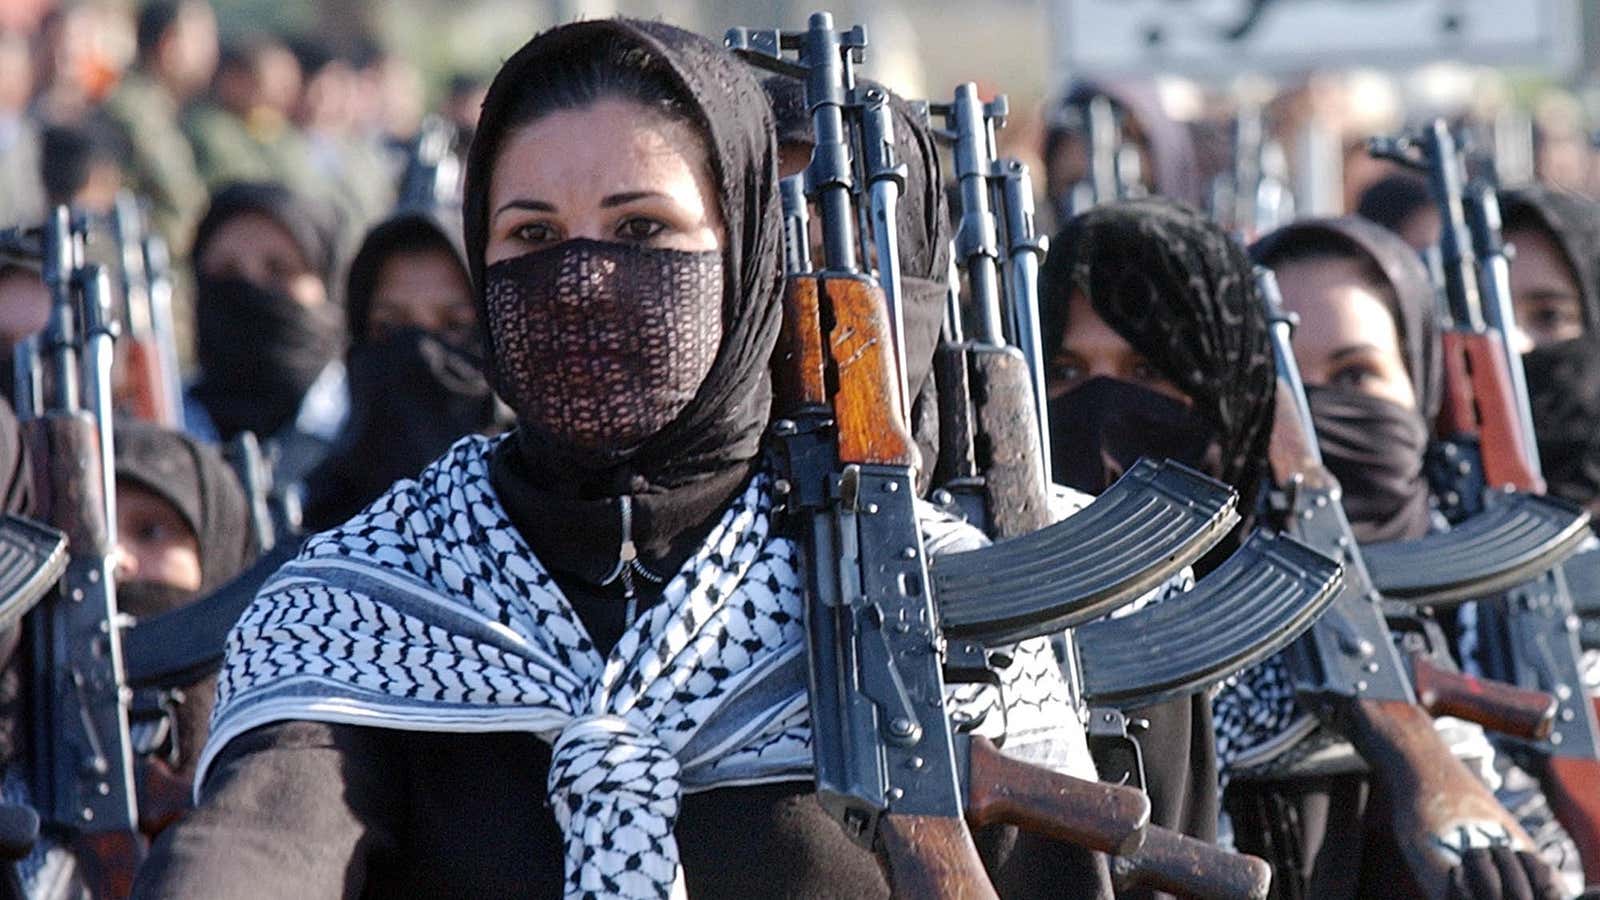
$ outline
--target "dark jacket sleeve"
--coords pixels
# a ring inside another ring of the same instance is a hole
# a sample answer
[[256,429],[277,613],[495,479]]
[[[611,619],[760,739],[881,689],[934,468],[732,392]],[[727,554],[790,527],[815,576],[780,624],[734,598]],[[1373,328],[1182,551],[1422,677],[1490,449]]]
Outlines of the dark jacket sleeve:
[[368,868],[374,857],[393,852],[403,810],[404,778],[394,733],[351,726],[291,721],[255,729],[231,741],[209,771],[198,808],[159,837],[137,879],[135,898],[294,898],[361,897]]

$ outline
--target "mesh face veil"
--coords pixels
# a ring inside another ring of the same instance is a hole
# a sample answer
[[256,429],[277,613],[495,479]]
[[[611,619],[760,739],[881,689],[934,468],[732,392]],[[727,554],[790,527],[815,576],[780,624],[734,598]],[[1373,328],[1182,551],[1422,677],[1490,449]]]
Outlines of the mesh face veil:
[[496,388],[523,425],[539,429],[558,442],[585,449],[629,449],[662,430],[690,404],[711,369],[721,341],[722,259],[720,252],[689,252],[643,248],[612,242],[574,240],[493,264],[485,275]]

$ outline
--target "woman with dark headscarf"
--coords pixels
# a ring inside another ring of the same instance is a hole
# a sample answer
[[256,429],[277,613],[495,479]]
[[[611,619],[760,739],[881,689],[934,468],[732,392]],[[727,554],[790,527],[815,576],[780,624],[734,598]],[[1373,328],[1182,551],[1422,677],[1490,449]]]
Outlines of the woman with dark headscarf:
[[320,207],[276,184],[240,182],[219,191],[197,229],[193,252],[196,280],[196,347],[201,373],[191,390],[185,416],[193,432],[205,439],[226,441],[245,431],[277,444],[278,481],[286,485],[299,480],[324,453],[347,413],[344,371],[338,355],[344,340],[342,313],[333,288],[337,230]]
[[1276,272],[1286,308],[1300,317],[1293,342],[1325,464],[1342,485],[1342,501],[1358,540],[1365,542],[1419,538],[1432,528],[1422,459],[1441,401],[1442,381],[1435,294],[1425,266],[1408,244],[1394,233],[1360,218],[1347,217],[1300,221],[1267,235],[1251,247],[1251,257]]
[[1515,249],[1510,265],[1510,285],[1518,327],[1525,341],[1519,349],[1525,352],[1585,334],[1600,334],[1600,203],[1570,192],[1539,184],[1502,192],[1501,201],[1504,237]]
[[499,407],[483,372],[483,346],[459,226],[422,213],[402,213],[374,227],[351,262],[345,304],[350,345],[345,357],[352,412],[327,458],[305,478],[304,521],[307,531],[323,530],[349,519],[399,479],[413,477],[464,434],[493,432]]
[[1524,363],[1542,466],[1551,493],[1591,507],[1600,496],[1600,444],[1594,424],[1600,409],[1600,204],[1568,192],[1542,186],[1531,186],[1502,193],[1505,236],[1515,249],[1509,272],[1519,329],[1526,337]]
[[[211,740],[201,766],[201,807],[156,846],[136,893],[142,896],[239,896],[240,886],[279,896],[887,896],[877,861],[828,817],[812,792],[797,549],[773,529],[774,480],[759,457],[773,394],[768,365],[781,319],[781,229],[772,123],[755,77],[727,51],[665,24],[610,20],[569,25],[538,36],[508,61],[490,89],[466,169],[465,230],[469,264],[489,337],[491,381],[517,414],[518,430],[502,439],[468,438],[343,527],[316,537],[266,587],[231,635]],[[1005,696],[1031,705],[995,718],[1009,750],[1049,762],[1058,733],[1059,669],[1047,649],[1019,648]],[[931,546],[972,544],[971,531],[929,512],[922,522]]]
[[[1267,331],[1245,254],[1222,230],[1189,208],[1167,200],[1149,199],[1100,206],[1073,219],[1053,240],[1039,279],[1044,346],[1053,348],[1048,381],[1054,472],[1060,482],[1087,493],[1099,493],[1142,456],[1170,458],[1197,468],[1236,487],[1246,521],[1197,567],[1201,576],[1236,546],[1246,531],[1261,481],[1271,420],[1274,379]],[[1152,723],[1142,737],[1154,822],[1208,840],[1215,838],[1218,812],[1216,754],[1210,702],[1204,694],[1129,713]]]
[[[1421,538],[1435,528],[1423,466],[1430,424],[1439,410],[1442,386],[1434,291],[1422,260],[1399,235],[1362,218],[1299,221],[1265,236],[1250,249],[1253,257],[1276,272],[1286,311],[1299,318],[1292,339],[1324,462],[1340,483],[1342,503],[1358,540],[1365,542]],[[1365,859],[1373,855],[1366,818],[1371,793],[1368,778],[1353,763],[1347,772],[1289,779],[1233,780],[1226,800],[1238,846],[1273,861],[1276,869],[1273,897],[1357,897]],[[1284,734],[1304,734],[1314,717],[1296,703],[1287,673],[1276,659],[1243,674],[1214,701],[1224,766],[1246,771],[1268,765],[1272,751],[1327,743],[1320,735],[1285,742]],[[1508,853],[1501,857],[1474,855],[1460,871],[1463,889],[1505,863],[1505,876],[1554,891],[1548,868]],[[1489,766],[1495,755],[1477,726],[1446,719],[1439,722],[1440,736],[1457,756],[1471,764]],[[1463,896],[1502,896],[1482,889]],[[1507,887],[1505,896],[1525,896]]]

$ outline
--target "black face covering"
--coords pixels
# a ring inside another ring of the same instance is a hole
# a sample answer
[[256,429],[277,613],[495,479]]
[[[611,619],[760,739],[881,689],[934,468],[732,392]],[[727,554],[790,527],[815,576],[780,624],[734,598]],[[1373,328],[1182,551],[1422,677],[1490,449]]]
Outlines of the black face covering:
[[135,581],[119,584],[116,589],[116,598],[119,611],[140,619],[149,617],[185,606],[196,597],[196,592],[162,583],[149,581]]
[[492,264],[485,275],[496,388],[524,426],[539,430],[558,443],[583,449],[626,450],[661,431],[690,404],[714,362],[721,339],[722,254],[649,249],[618,243],[571,239],[556,246]]
[[352,414],[333,453],[306,478],[305,523],[312,530],[331,527],[349,518],[398,480],[414,477],[463,435],[493,430],[497,420],[494,396],[482,371],[482,358],[429,331],[400,327],[379,340],[352,347],[347,358]]
[[1188,404],[1145,387],[1116,378],[1094,377],[1049,402],[1055,480],[1087,493],[1099,494],[1141,458],[1170,459],[1216,476],[1219,466],[1213,427]]
[[1428,489],[1423,473],[1423,458],[1428,436],[1424,421],[1416,411],[1379,398],[1344,389],[1308,386],[1306,391],[1314,427],[1327,468],[1339,480],[1343,493],[1342,503],[1357,539],[1363,542],[1412,539],[1425,535],[1429,529]]
[[197,352],[204,376],[196,391],[224,440],[248,430],[264,437],[275,434],[293,419],[309,387],[339,351],[342,338],[341,309],[330,303],[307,308],[286,295],[238,278],[201,279],[198,286],[197,325]]

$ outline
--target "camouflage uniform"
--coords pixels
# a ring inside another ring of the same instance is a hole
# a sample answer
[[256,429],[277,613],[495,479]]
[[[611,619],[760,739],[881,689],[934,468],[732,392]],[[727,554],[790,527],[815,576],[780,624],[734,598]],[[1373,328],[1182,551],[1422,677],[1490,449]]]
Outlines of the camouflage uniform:
[[154,224],[178,257],[187,256],[193,228],[207,204],[208,193],[198,171],[190,144],[180,128],[180,105],[163,86],[142,71],[130,71],[103,105],[104,114],[126,139],[131,152],[127,173],[131,188],[149,200]]

